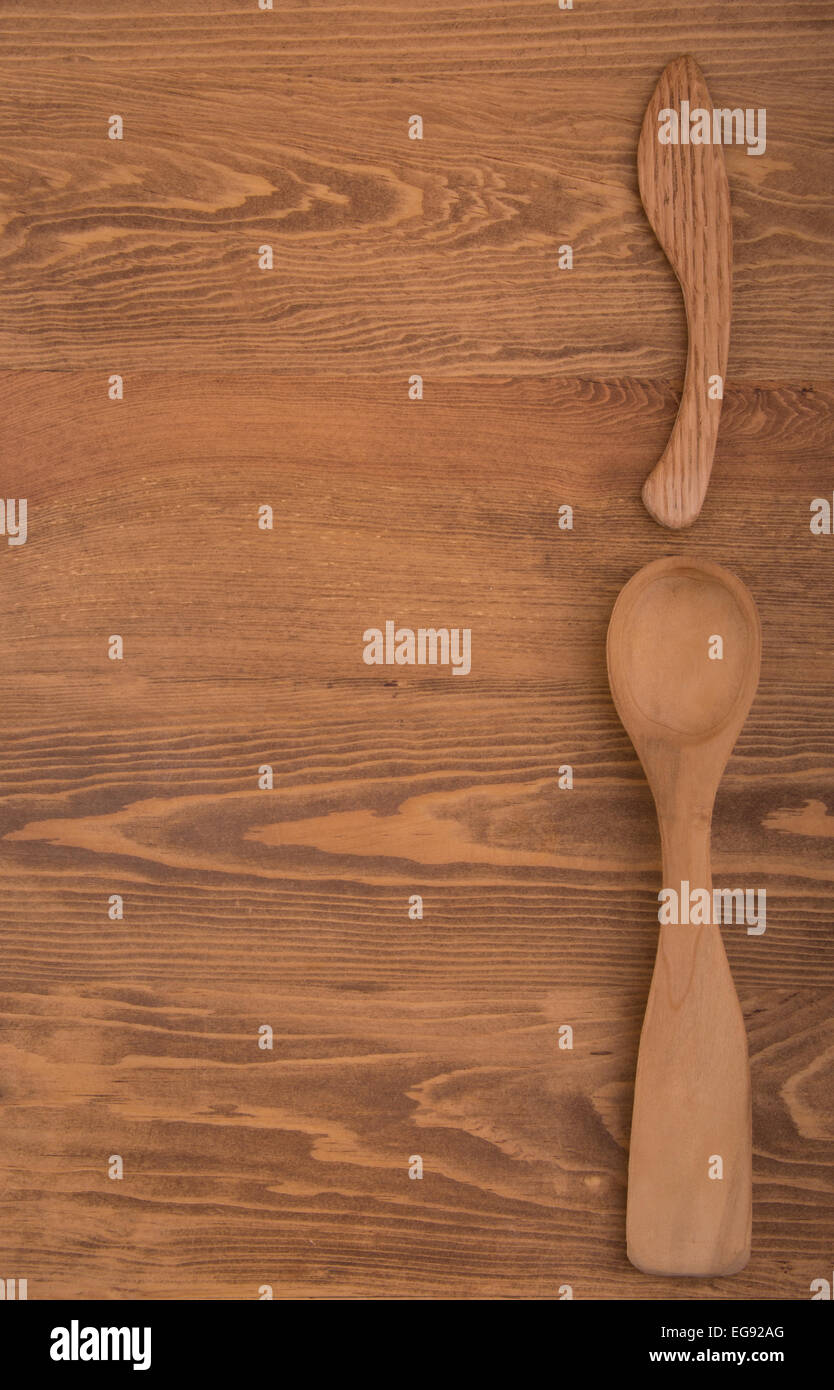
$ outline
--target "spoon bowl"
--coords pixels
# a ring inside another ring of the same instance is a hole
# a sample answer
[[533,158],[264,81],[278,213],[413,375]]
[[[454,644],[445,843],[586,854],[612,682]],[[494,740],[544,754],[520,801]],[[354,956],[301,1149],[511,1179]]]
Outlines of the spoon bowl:
[[759,619],[749,592],[734,575],[715,564],[676,556],[645,566],[623,589],[615,605],[608,631],[608,670],[613,697],[627,731],[676,741],[709,739],[728,726],[740,731],[757,686],[760,651]]

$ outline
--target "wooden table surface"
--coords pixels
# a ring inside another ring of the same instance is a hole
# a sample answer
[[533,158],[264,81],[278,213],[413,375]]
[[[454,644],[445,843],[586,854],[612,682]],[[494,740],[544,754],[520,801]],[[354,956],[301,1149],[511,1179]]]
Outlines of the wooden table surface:
[[[7,0],[0,12],[0,438],[3,497],[28,498],[27,543],[0,546],[3,736],[0,810],[0,1278],[27,1278],[29,1298],[258,1299],[417,1299],[613,1299],[806,1299],[834,1256],[832,845],[834,838],[834,537],[810,533],[811,499],[832,496],[832,5],[825,0],[664,3],[660,0],[556,0],[280,3],[263,13],[254,0]],[[677,552],[726,562],[749,584],[764,622],[761,688],[718,795],[713,829],[716,884],[767,889],[767,933],[722,929],[748,1026],[754,1093],[754,1237],[750,1266],[727,1280],[667,1280],[638,1274],[624,1255],[627,1144],[637,1046],[656,944],[660,854],[652,798],[607,690],[604,635],[615,594],[641,564]],[[642,115],[664,63],[685,51],[697,56],[717,105],[767,108],[766,154],[726,149],[735,235],[734,320],[714,477],[698,524],[682,535],[662,530],[643,511],[639,488],[669,438],[687,343],[680,292],[639,204],[635,152]],[[363,631],[386,623],[471,628],[472,671],[364,665]],[[559,245],[573,245],[574,269],[558,269]],[[274,270],[257,268],[261,244],[273,245]],[[423,116],[423,141],[407,138],[410,115]],[[113,113],[124,117],[123,141],[106,134]],[[111,375],[123,375],[124,400],[108,398]],[[274,530],[258,529],[261,505],[274,508]],[[411,375],[424,377],[424,399],[408,399]],[[124,660],[107,659],[113,634],[123,636]],[[108,917],[110,895],[123,896],[124,920]],[[557,787],[562,764],[574,767],[573,790]],[[573,531],[558,528],[561,505],[574,508]]]

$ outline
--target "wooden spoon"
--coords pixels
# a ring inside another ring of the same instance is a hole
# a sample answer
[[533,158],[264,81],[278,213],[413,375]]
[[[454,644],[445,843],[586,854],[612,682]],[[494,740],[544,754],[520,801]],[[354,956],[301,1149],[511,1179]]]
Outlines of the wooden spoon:
[[[657,955],[640,1042],[630,1146],[627,1228],[629,1260],[644,1272],[669,1275],[733,1274],[746,1264],[750,1248],[752,1183],[750,1078],[744,1024],[718,925],[660,925]],[[711,903],[710,830],[713,802],[727,760],[745,720],[757,686],[760,662],[760,626],[754,603],[744,584],[727,570],[699,559],[676,557],[652,562],[633,576],[618,596],[609,625],[607,647],[609,682],[617,710],[642,763],[655,800],[661,834],[664,887],[708,890]],[[723,660],[709,658],[718,636],[723,641]],[[709,1177],[719,1157],[724,1177]]]
[[638,172],[641,197],[651,225],[682,286],[689,338],[684,388],[675,425],[663,455],[647,479],[642,494],[647,511],[661,524],[674,528],[688,527],[700,513],[710,478],[723,400],[710,397],[710,378],[725,379],[731,318],[732,228],[728,185],[721,143],[661,143],[659,115],[666,109],[675,111],[680,120],[682,102],[689,102],[689,111],[707,111],[713,134],[713,107],[703,75],[693,57],[685,56],[675,60],[664,69],[645,114],[638,147]]

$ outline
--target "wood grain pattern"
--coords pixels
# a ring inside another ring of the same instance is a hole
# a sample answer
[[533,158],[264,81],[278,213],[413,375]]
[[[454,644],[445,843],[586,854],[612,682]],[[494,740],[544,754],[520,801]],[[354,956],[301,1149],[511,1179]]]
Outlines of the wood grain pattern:
[[[686,311],[688,343],[683,393],[671,435],[660,459],[643,485],[642,498],[651,515],[660,523],[676,529],[691,525],[700,513],[711,473],[720,419],[730,335],[732,288],[732,220],[722,144],[715,142],[715,113],[703,75],[691,55],[676,60],[665,68],[645,114],[638,149],[638,175],[641,197],[650,222],[680,282]],[[709,143],[691,144],[688,113],[710,119]],[[674,114],[676,142],[661,144],[661,122],[669,123]]]
[[[647,53],[623,77],[567,76],[560,58],[545,75],[422,77],[418,80],[257,77],[235,79],[220,60],[208,67],[187,56],[179,74],[132,65],[134,49],[119,63],[8,64],[0,90],[4,281],[0,367],[39,369],[273,371],[330,375],[553,375],[682,381],[688,344],[678,284],[646,220],[638,191],[636,153],[641,120],[669,48],[655,64]],[[817,53],[799,90],[792,71],[770,64],[741,80],[721,53],[699,50],[716,104],[768,107],[768,152],[762,160],[728,146],[735,235],[734,326],[727,380],[804,384],[833,375],[828,306],[834,287],[829,254],[834,222],[824,191],[832,181],[834,131],[828,71],[815,89],[813,75],[822,45],[816,29]],[[109,113],[124,114],[126,135],[122,143],[105,138]],[[274,272],[258,270],[257,247],[266,242],[274,248]],[[406,138],[410,113],[424,115],[424,141]],[[558,270],[558,247],[575,246],[574,270]],[[630,7],[628,25],[642,23],[640,11]],[[579,12],[559,21],[565,34]],[[519,53],[535,47],[518,35]]]
[[[28,543],[0,548],[0,876],[0,1277],[28,1277],[30,1298],[255,1298],[265,1282],[279,1299],[551,1299],[568,1283],[577,1298],[805,1299],[831,1266],[834,738],[830,596],[834,539],[809,533],[809,501],[832,493],[830,34],[825,5],[594,3],[561,14],[552,4],[290,5],[271,15],[228,2],[24,3],[0,12],[0,448],[3,496],[29,499]],[[639,1030],[655,953],[659,844],[650,791],[607,691],[604,636],[615,596],[640,565],[668,553],[711,556],[749,584],[763,621],[762,684],[721,786],[714,817],[716,885],[749,877],[768,891],[767,934],[723,933],[749,1036],[753,1095],[754,1238],[750,1264],[733,1279],[664,1280],[631,1269],[624,1249],[627,1148]],[[737,238],[733,338],[713,477],[697,529],[672,538],[645,515],[639,487],[673,427],[687,344],[679,291],[640,206],[635,159],[640,119],[665,62],[685,50],[699,56],[717,103],[768,106],[768,155],[726,151]],[[473,673],[363,665],[362,630],[389,619],[472,627]],[[274,275],[257,272],[253,250],[265,238],[277,248]],[[124,110],[126,140],[106,140],[106,116]],[[557,272],[556,247],[575,244],[575,270]],[[427,120],[423,144],[405,138],[411,112]],[[108,634],[124,635],[125,660],[106,660]],[[125,374],[125,400],[107,400],[110,373]],[[275,507],[275,531],[257,530],[259,504]],[[574,765],[574,791],[558,791],[556,768]],[[107,1179],[109,1154],[124,1155],[125,1180]],[[425,375],[424,401],[406,398],[413,371]],[[261,763],[275,766],[274,791],[256,788]],[[124,922],[106,917],[113,892],[125,895]],[[559,504],[574,506],[574,531],[558,530]],[[272,1053],[256,1046],[261,1023],[276,1030]],[[424,895],[424,921],[407,918],[412,893]],[[574,1050],[558,1049],[560,1024],[574,1026]],[[411,1154],[425,1162],[423,1181],[407,1179]]]

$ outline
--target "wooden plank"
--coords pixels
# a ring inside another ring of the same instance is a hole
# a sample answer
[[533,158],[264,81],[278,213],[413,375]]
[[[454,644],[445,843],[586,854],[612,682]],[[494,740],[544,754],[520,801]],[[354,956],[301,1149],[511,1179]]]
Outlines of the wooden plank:
[[[86,982],[3,997],[6,1169],[3,1260],[29,1275],[29,1297],[255,1298],[265,1282],[278,1298],[553,1299],[569,1283],[576,1298],[759,1298],[803,1299],[829,1257],[832,1214],[830,1068],[834,1047],[830,991],[769,989],[746,997],[754,1096],[754,1256],[746,1271],[732,1278],[690,1281],[642,1276],[626,1262],[624,1241],[625,1155],[642,1000],[634,991],[541,987],[532,995],[506,993],[496,972],[494,992],[474,999],[455,985],[350,991],[190,989],[183,980],[126,988]],[[574,1050],[556,1049],[557,1026],[575,1020]],[[266,1021],[275,1026],[274,1051],[258,1051],[257,1028]],[[125,1159],[125,1179],[109,1181],[106,1162],[113,1151]],[[412,1156],[424,1159],[423,1180],[408,1180]]]
[[118,11],[93,6],[80,10],[34,0],[11,0],[0,18],[0,38],[8,65],[29,66],[34,59],[94,67],[116,61],[128,74],[145,68],[210,70],[213,66],[244,73],[291,75],[299,82],[322,71],[350,82],[382,74],[401,78],[439,74],[446,80],[471,73],[483,78],[530,73],[549,82],[573,75],[597,80],[663,66],[670,55],[696,46],[708,64],[721,64],[736,77],[789,71],[803,82],[828,79],[826,44],[830,36],[831,6],[825,0],[736,0],[730,9],[720,0],[667,4],[660,0],[633,0],[626,10],[619,0],[576,0],[570,13],[549,0],[468,0],[451,8],[447,0],[426,0],[417,7],[400,0],[362,0],[361,4],[324,0],[315,6],[276,0],[273,12],[261,12],[255,0],[176,0],[124,0]]
[[[252,88],[222,73],[148,74],[95,65],[0,69],[0,136],[3,140],[0,315],[0,367],[201,370],[447,376],[544,374],[683,379],[686,340],[681,292],[640,205],[635,164],[639,127],[658,69],[646,58],[638,75],[600,84],[596,75],[560,79],[557,95],[545,80],[427,79],[407,87],[378,78],[358,83],[320,79],[298,84],[277,75]],[[734,227],[733,319],[728,380],[805,382],[834,375],[828,320],[832,291],[832,120],[829,107],[782,70],[726,88],[703,60],[714,102],[768,109],[767,150],[761,158],[729,145],[726,154]],[[408,139],[408,116],[416,111],[425,119],[424,140]],[[124,115],[125,139],[106,138],[110,113]],[[273,247],[274,270],[258,269],[258,247]],[[559,246],[573,246],[573,270],[559,270]]]

